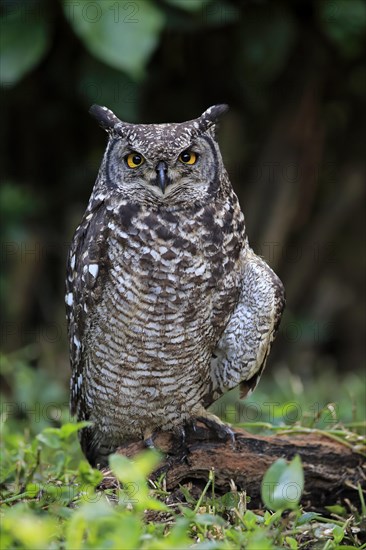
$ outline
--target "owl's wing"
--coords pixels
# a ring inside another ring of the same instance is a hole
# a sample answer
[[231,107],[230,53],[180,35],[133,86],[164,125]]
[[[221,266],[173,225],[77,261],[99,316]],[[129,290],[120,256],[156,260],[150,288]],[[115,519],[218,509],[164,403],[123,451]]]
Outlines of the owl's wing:
[[88,314],[100,297],[104,285],[106,269],[107,243],[107,236],[108,226],[105,222],[106,207],[102,197],[89,205],[80,224],[76,230],[69,252],[67,264],[66,289],[65,299],[69,341],[70,345],[70,360],[72,373],[71,380],[71,387],[70,406],[71,414],[77,414],[78,420],[87,420],[87,413],[88,407],[85,401],[83,377],[84,373],[85,354],[84,345],[84,336],[88,320]]
[[213,385],[213,391],[208,398],[208,402],[212,402],[229,389],[233,388],[240,384],[242,398],[255,388],[264,369],[267,357],[279,326],[285,303],[284,289],[280,280],[266,263],[249,249],[241,283],[241,289],[239,300],[214,352],[211,364],[211,374]]

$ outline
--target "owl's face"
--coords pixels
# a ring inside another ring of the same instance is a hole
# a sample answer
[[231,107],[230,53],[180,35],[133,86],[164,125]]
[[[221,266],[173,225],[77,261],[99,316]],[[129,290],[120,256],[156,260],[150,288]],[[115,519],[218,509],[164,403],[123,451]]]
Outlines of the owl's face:
[[219,115],[226,110],[226,106],[219,105],[210,108],[197,119],[185,123],[137,125],[122,122],[110,111],[101,107],[93,107],[92,112],[111,135],[104,160],[104,167],[107,185],[137,198],[143,198],[151,202],[177,204],[183,201],[203,199],[214,192],[223,169],[222,158],[214,134],[214,127]]

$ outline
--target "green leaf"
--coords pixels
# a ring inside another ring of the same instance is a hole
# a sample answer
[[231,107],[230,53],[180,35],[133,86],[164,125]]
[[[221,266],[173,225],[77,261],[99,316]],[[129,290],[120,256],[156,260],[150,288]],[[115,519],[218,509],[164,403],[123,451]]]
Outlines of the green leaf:
[[320,514],[316,512],[305,512],[307,513],[303,513],[298,519],[297,518],[296,525],[300,526],[301,525],[306,525],[304,524],[309,523],[313,520],[317,518]]
[[40,12],[35,15],[29,14],[28,11],[20,7],[16,12],[10,13],[2,17],[0,23],[1,27],[0,38],[0,84],[3,86],[14,86],[18,82],[38,64],[47,52],[49,45],[49,29],[48,22],[45,18],[40,16]]
[[81,460],[78,469],[80,478],[82,483],[86,483],[92,485],[90,486],[96,487],[103,479],[103,474],[98,470],[92,468],[88,462],[84,460]]
[[338,544],[342,541],[345,535],[345,533],[341,526],[337,525],[335,525],[332,531],[332,533],[335,543]]
[[196,525],[217,525],[221,526],[225,525],[225,520],[219,516],[206,513],[201,514],[197,513],[194,518],[193,521]]
[[143,504],[143,508],[145,509],[159,511],[169,511],[169,509],[166,504],[154,498],[150,497],[146,497],[144,500]]
[[286,536],[285,539],[286,542],[289,546],[291,550],[297,550],[298,548],[298,544],[296,540],[292,537]]
[[282,510],[279,510],[272,514],[270,514],[270,513],[266,511],[266,514],[268,513],[268,517],[267,515],[265,515],[264,521],[265,525],[269,526],[274,524],[281,519],[282,515]]
[[[81,512],[75,514],[69,519],[71,520],[67,523],[66,534],[66,549],[77,548],[82,548],[83,544],[84,532],[86,528],[86,521],[84,517],[79,517],[81,516]],[[85,507],[81,510],[84,511]]]
[[[141,547],[142,524],[138,516],[131,516],[131,514],[125,515],[120,514],[117,519],[118,523],[116,525],[114,536],[111,537],[114,542],[113,548],[117,549],[121,548],[121,541],[123,541],[123,548],[126,550],[134,550]],[[102,535],[100,542],[106,547],[107,541],[108,540],[104,532]]]
[[[196,502],[196,501],[192,495],[187,487],[183,485],[179,485],[179,489],[182,493],[185,499],[188,504],[195,504]],[[189,510],[188,507],[187,510]]]
[[257,516],[251,510],[247,510],[244,515],[243,517],[243,521],[245,526],[248,530],[251,530],[255,528],[257,521]]
[[304,476],[300,457],[297,455],[289,464],[283,459],[279,459],[270,466],[263,478],[261,492],[263,501],[267,508],[274,510],[294,509],[298,507],[304,486]]
[[154,470],[161,460],[161,455],[155,451],[149,450],[138,455],[131,460],[124,456],[118,454],[110,455],[109,460],[110,467],[117,478],[122,482],[123,488],[120,492],[119,502],[122,506],[131,505],[141,511],[146,509],[163,510],[167,510],[167,507],[159,501],[150,497],[146,479],[150,473]]
[[246,550],[274,550],[274,546],[271,540],[267,537],[265,533],[258,530],[256,530],[250,538],[247,545],[245,546]]
[[55,428],[45,428],[41,433],[36,436],[38,440],[39,441],[48,447],[55,449],[57,449],[61,447],[62,446],[62,442],[59,429]]
[[[83,548],[98,548],[105,547],[105,537],[108,532],[108,541],[119,538],[124,541],[124,547],[129,548],[133,548],[137,546],[137,541],[141,531],[137,524],[140,524],[139,518],[131,516],[127,517],[123,514],[119,514],[111,505],[104,500],[91,503],[85,503],[74,513],[67,525],[66,532],[66,548],[70,549]],[[108,546],[110,548],[118,548],[117,544]],[[129,544],[131,536],[133,539],[133,544]],[[126,533],[126,537],[123,536],[122,528]]]
[[229,492],[227,493],[226,493],[222,496],[216,498],[217,502],[222,505],[225,509],[232,509],[238,506],[240,499],[239,493]]
[[28,493],[28,497],[31,498],[35,498],[39,492],[41,487],[39,483],[28,483],[26,487],[26,492]]
[[364,37],[366,29],[366,5],[364,0],[323,0],[318,3],[318,15],[323,31],[339,50],[344,57],[352,58],[361,53],[364,46]]
[[40,550],[49,548],[50,539],[56,537],[59,529],[56,518],[46,517],[42,517],[32,512],[21,504],[13,506],[10,510],[5,510],[1,521],[3,533],[11,533],[17,543],[17,547],[21,548],[34,549],[36,548]]
[[[175,549],[179,549],[188,548],[192,547],[192,539],[188,537],[190,521],[183,517],[177,517],[176,523],[168,535],[162,540],[156,541],[150,546],[148,548],[156,550],[155,548],[168,550]],[[198,548],[199,548],[199,545],[194,545]]]
[[69,423],[65,424],[60,428],[51,428],[53,427],[45,428],[40,434],[36,435],[38,440],[43,443],[47,446],[55,449],[61,447],[63,441],[68,439],[72,435],[82,428],[87,426],[92,423],[85,421],[75,423]]
[[74,30],[90,53],[111,67],[124,71],[133,78],[138,79],[143,77],[145,67],[151,55],[158,43],[159,36],[165,21],[164,15],[156,5],[146,0],[130,2],[90,2],[86,0],[80,0],[74,3],[64,0],[64,12]]
[[82,422],[64,424],[60,429],[60,436],[62,439],[66,439],[81,429],[90,425],[91,425],[91,422],[85,421],[80,421]]
[[325,506],[326,509],[330,512],[336,514],[340,516],[346,515],[346,509],[342,506],[338,504],[333,505]]
[[117,454],[111,455],[109,458],[109,463],[113,472],[120,481],[124,483],[132,483],[145,482],[146,478],[157,466],[161,460],[161,456],[157,451],[148,450],[134,457],[133,461],[124,456]]

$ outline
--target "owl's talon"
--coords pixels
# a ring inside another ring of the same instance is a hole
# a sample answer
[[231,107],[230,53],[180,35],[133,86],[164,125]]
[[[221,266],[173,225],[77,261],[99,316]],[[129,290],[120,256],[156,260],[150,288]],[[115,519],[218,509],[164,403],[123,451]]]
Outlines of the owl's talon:
[[219,422],[214,419],[201,416],[203,417],[197,417],[197,421],[199,421],[206,425],[206,427],[213,431],[219,439],[230,440],[232,447],[235,448],[236,444],[234,431],[225,423]]
[[196,420],[198,420],[194,417],[190,417],[192,418],[187,419],[185,423],[185,425],[189,432],[192,431],[195,433],[196,433],[197,429],[197,424]]
[[186,442],[186,432],[183,426],[180,426],[178,429],[178,436],[180,437],[182,446],[184,446]]
[[156,448],[153,440],[153,436],[152,435],[145,439],[144,440],[144,444],[147,448],[151,449],[155,449]]
[[236,442],[235,433],[229,426],[228,428],[228,438],[230,438],[230,441],[232,449],[235,449],[236,447]]

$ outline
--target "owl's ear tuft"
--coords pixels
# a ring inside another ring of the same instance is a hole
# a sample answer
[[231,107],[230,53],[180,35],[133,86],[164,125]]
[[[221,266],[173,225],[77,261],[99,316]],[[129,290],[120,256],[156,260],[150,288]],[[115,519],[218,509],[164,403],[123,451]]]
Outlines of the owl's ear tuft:
[[111,131],[115,130],[118,131],[117,125],[121,125],[122,121],[109,109],[103,106],[93,104],[89,110],[89,112],[97,121],[101,127],[107,131]]
[[200,116],[198,120],[199,120],[200,130],[204,132],[217,123],[220,116],[227,112],[230,107],[226,104],[218,104],[210,107]]

